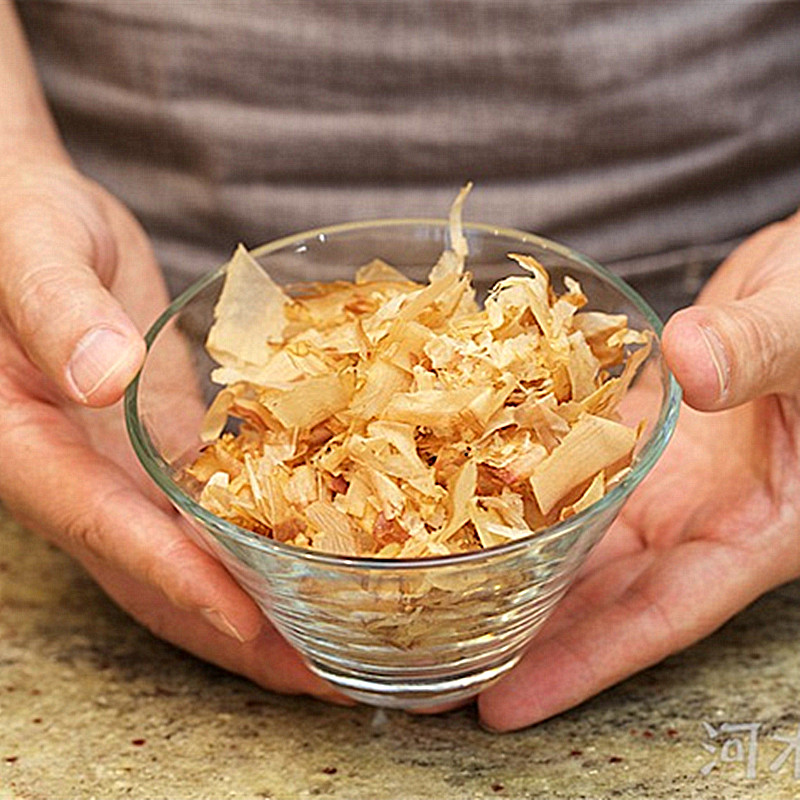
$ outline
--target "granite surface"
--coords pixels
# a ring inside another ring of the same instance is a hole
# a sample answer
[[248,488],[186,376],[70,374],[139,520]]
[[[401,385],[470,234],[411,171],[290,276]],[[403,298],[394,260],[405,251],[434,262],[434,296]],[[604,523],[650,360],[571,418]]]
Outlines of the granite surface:
[[13,524],[0,511],[0,800],[58,800],[62,798],[198,798],[383,800],[389,798],[637,798],[765,798],[781,800],[800,796],[800,707],[800,583],[782,587],[759,600],[711,638],[561,716],[521,732],[502,736],[482,731],[471,708],[431,718],[359,707],[345,708],[271,694],[161,643],[123,615],[68,558]]

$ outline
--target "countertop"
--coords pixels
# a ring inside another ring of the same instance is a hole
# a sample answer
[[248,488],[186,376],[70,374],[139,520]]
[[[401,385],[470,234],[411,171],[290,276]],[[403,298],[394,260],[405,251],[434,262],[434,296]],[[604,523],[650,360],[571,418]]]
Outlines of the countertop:
[[710,638],[559,717],[515,734],[497,735],[482,731],[471,708],[429,718],[362,707],[332,707],[316,701],[275,695],[199,661],[154,638],[115,607],[73,561],[11,522],[0,510],[0,800],[80,798],[242,798],[248,800],[283,800],[287,798],[334,798],[344,800],[495,798],[704,798],[795,798],[800,796],[800,643],[800,582],[784,586],[760,599]]

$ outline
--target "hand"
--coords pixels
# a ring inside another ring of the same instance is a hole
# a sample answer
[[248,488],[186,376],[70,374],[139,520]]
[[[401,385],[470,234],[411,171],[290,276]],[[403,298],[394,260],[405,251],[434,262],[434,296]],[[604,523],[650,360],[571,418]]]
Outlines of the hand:
[[[147,238],[132,217],[113,197],[63,163],[29,159],[0,171],[0,454],[0,499],[29,528],[41,534],[78,559],[118,604],[160,637],[274,690],[338,699],[331,687],[312,675],[218,562],[192,543],[181,530],[177,517],[138,467],[125,435],[119,398],[143,360],[144,344],[140,333],[169,302]],[[191,385],[175,374],[176,392]]]
[[674,314],[664,330],[663,347],[667,362],[685,391],[685,402],[673,440],[655,470],[634,493],[604,540],[599,544],[566,597],[516,668],[478,699],[483,723],[496,730],[511,730],[537,722],[577,704],[609,686],[709,634],[763,592],[800,575],[800,251],[800,213],[751,237],[724,262],[695,305]]

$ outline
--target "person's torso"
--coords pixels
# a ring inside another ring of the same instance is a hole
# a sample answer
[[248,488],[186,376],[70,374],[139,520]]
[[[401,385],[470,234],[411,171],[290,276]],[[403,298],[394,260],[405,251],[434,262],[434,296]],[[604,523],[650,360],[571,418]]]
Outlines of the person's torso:
[[240,239],[252,246],[277,235],[350,219],[392,216],[442,216],[463,181],[476,182],[465,217],[531,230],[565,242],[630,275],[685,261],[717,258],[745,233],[794,209],[800,201],[800,2],[590,2],[586,0],[348,0],[193,2],[67,0],[57,3],[23,2],[18,5],[57,121],[79,165],[124,200],[144,223],[176,288],[220,261]]

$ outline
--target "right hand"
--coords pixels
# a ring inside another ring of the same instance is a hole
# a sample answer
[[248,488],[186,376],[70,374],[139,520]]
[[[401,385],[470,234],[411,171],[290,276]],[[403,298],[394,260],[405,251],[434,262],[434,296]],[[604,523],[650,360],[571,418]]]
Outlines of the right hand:
[[[342,700],[330,686],[312,674],[218,561],[196,546],[181,529],[178,517],[138,466],[124,430],[120,397],[141,364],[145,350],[141,332],[169,302],[163,281],[145,234],[129,212],[102,188],[77,173],[66,161],[24,158],[0,166],[0,500],[22,523],[77,558],[121,607],[159,636],[207,660],[245,676],[272,690]],[[186,390],[177,373],[175,391]]]

